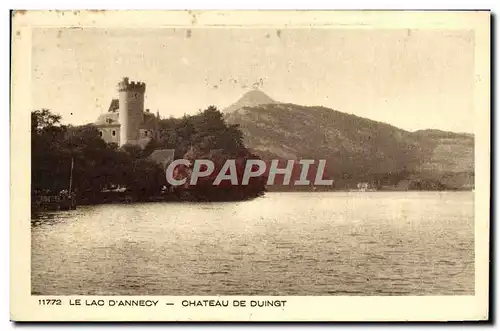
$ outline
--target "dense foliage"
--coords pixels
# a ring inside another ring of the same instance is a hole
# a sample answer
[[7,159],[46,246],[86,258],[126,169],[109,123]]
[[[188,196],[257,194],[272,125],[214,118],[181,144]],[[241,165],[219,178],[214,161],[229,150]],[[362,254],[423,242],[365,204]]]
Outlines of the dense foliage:
[[[148,196],[159,192],[161,182],[165,181],[163,171],[154,163],[139,156],[132,147],[119,149],[116,144],[108,144],[101,139],[97,129],[91,125],[75,127],[60,125],[60,117],[45,109],[33,111],[31,115],[32,167],[32,193],[37,194],[56,194],[62,190],[69,190],[70,186],[72,191],[77,192],[78,199],[93,201],[98,200],[102,191],[121,187],[126,188],[135,198],[144,199]],[[73,162],[73,171],[71,179],[71,170]]]
[[[245,146],[243,142],[243,136],[237,125],[228,125],[225,121],[221,112],[211,106],[193,116],[185,116],[180,119],[170,118],[161,121],[161,135],[159,141],[151,143],[149,148],[166,148],[175,149],[175,158],[181,158],[191,161],[191,167],[181,167],[177,173],[177,178],[188,178],[186,184],[176,190],[179,194],[187,193],[196,200],[234,200],[238,200],[256,197],[264,193],[266,180],[265,176],[251,179],[248,185],[241,185],[241,181],[247,160],[260,158],[256,155],[252,154]],[[189,186],[189,180],[195,159],[207,159],[213,161],[216,168],[210,176],[200,178],[195,186]],[[238,180],[238,185],[234,185],[228,180],[223,181],[218,185],[213,185],[214,180],[227,160],[235,160]]]
[[[73,127],[60,124],[61,117],[45,109],[33,111],[31,115],[32,167],[32,194],[52,194],[69,189],[71,168],[73,163],[72,190],[76,192],[80,200],[95,202],[102,200],[103,192],[119,188],[126,189],[127,194],[135,200],[145,200],[159,195],[169,187],[165,177],[164,169],[147,158],[154,149],[171,148],[176,150],[176,158],[192,159],[197,158],[213,159],[218,166],[224,159],[235,158],[241,161],[255,157],[244,146],[241,133],[236,125],[227,126],[221,113],[213,106],[194,116],[186,116],[180,119],[170,118],[161,121],[161,133],[159,141],[152,140],[144,149],[132,145],[119,147],[115,144],[109,144],[102,140],[96,128],[91,125]],[[256,178],[247,186],[232,187],[223,182],[217,186],[213,186],[207,177],[194,187],[185,186],[175,189],[178,196],[183,196],[187,191],[190,198],[207,200],[231,198],[236,199],[244,199],[258,196],[264,192],[265,179]],[[189,178],[190,169],[183,169],[177,174]],[[245,166],[238,167],[239,174]]]

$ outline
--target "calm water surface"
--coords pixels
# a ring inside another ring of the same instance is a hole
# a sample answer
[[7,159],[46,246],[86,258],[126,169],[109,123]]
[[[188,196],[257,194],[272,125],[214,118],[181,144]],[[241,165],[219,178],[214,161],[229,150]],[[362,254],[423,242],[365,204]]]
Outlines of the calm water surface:
[[36,294],[57,295],[222,295],[238,294],[279,295],[405,295],[474,294],[474,241],[473,192],[414,192],[368,192],[364,193],[332,192],[326,193],[269,193],[264,197],[252,201],[233,203],[157,203],[79,207],[76,211],[47,213],[32,220],[32,292]]

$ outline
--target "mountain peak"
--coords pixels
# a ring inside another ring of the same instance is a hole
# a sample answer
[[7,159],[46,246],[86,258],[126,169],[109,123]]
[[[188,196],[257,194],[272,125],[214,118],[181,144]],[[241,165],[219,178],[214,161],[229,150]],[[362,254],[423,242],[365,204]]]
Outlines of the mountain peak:
[[230,113],[244,107],[252,107],[261,105],[266,104],[276,104],[277,102],[271,98],[266,94],[263,91],[256,89],[244,93],[242,97],[236,102],[225,109],[224,110],[225,113]]

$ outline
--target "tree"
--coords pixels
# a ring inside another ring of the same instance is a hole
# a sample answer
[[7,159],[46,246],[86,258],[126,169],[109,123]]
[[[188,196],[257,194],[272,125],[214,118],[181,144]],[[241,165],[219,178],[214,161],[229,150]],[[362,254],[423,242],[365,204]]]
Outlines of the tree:
[[65,143],[65,137],[68,127],[60,125],[60,116],[56,114],[52,114],[48,109],[42,109],[32,112],[31,117],[31,141],[32,151],[31,155],[32,175],[31,187],[33,192],[43,191],[56,192],[68,188],[69,182],[69,175],[71,162],[66,163],[65,161],[70,160],[69,152]]
[[[163,186],[167,184],[164,171],[159,165],[147,159],[151,152],[158,148],[176,148],[176,158],[186,158],[192,160],[199,158],[212,159],[216,164],[216,171],[212,177],[204,178],[194,187],[181,188],[189,191],[191,195],[198,199],[208,200],[215,199],[244,199],[257,196],[265,191],[265,180],[261,178],[253,178],[249,186],[228,186],[228,182],[215,186],[211,184],[226,160],[237,159],[239,183],[247,160],[258,157],[249,152],[243,143],[243,137],[237,126],[226,125],[222,115],[213,105],[195,116],[185,116],[180,119],[170,118],[159,123],[162,129],[159,141],[153,140],[143,149],[135,145],[126,145],[119,148],[116,144],[107,143],[101,138],[97,129],[93,125],[73,126],[60,125],[61,117],[45,109],[33,111],[31,119],[32,151],[32,189],[34,193],[55,194],[64,189],[68,189],[71,167],[73,162],[72,187],[79,198],[92,202],[99,202],[101,194],[104,190],[124,186],[136,199],[145,200],[160,193]],[[190,176],[191,168],[177,170],[177,175]]]
[[60,116],[52,113],[46,109],[32,111],[32,191],[36,194],[42,192],[46,194],[56,194],[64,189],[68,189],[72,160],[73,164],[73,188],[79,198],[93,201],[98,200],[99,195],[103,190],[119,186],[125,187],[138,196],[153,195],[159,193],[161,188],[165,181],[162,170],[155,164],[144,159],[143,152],[136,146],[124,146],[120,150],[116,144],[109,144],[102,140],[97,129],[92,125],[87,125],[72,127],[63,126],[59,124]]
[[[238,180],[240,184],[247,160],[259,158],[251,153],[244,145],[242,134],[237,125],[227,125],[221,112],[213,106],[210,107],[193,116],[186,116],[173,128],[169,126],[170,136],[163,132],[163,136],[167,136],[171,139],[179,142],[181,154],[175,157],[191,160],[191,167],[180,167],[177,173],[178,179],[185,178],[189,182],[195,159],[207,159],[213,161],[215,165],[215,170],[210,176],[199,178],[196,185],[185,185],[176,189],[180,191],[188,190],[191,196],[198,200],[238,200],[252,198],[263,194],[265,190],[265,183],[267,179],[263,176],[251,179],[249,185],[231,185],[230,181],[223,181],[218,185],[213,185],[214,180],[227,160],[236,160]],[[172,137],[172,132],[180,133],[180,136]],[[168,147],[168,142],[162,142]]]

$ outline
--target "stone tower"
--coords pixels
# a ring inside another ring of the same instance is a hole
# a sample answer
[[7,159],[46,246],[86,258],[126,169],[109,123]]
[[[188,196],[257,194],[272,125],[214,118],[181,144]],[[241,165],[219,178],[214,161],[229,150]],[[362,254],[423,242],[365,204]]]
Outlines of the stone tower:
[[135,141],[139,139],[140,126],[143,121],[144,109],[145,83],[139,82],[129,81],[128,77],[124,77],[122,81],[118,83],[119,99],[119,111],[120,135],[120,146]]

